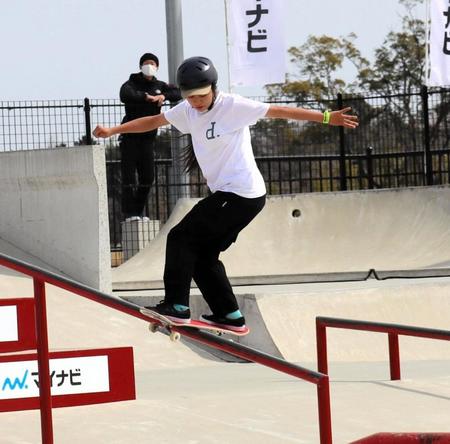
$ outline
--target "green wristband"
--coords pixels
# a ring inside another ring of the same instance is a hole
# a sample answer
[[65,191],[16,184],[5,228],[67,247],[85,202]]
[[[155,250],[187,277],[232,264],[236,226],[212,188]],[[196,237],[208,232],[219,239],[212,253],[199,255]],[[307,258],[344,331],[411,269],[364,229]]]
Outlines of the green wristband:
[[323,124],[327,125],[328,124],[329,124],[331,116],[331,114],[329,110],[327,110],[323,112]]

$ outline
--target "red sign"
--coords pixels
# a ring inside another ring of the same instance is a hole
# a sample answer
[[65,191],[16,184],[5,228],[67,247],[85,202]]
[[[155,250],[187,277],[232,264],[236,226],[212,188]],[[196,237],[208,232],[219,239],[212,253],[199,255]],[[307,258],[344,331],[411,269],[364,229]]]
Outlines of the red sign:
[[[104,403],[136,399],[135,386],[133,352],[131,346],[121,348],[55,352],[50,352],[50,368],[52,403],[52,407],[64,407]],[[40,405],[39,396],[39,378],[37,360],[37,353],[32,354],[0,356],[0,412],[38,409]]]
[[0,299],[0,353],[6,353],[13,352],[36,349],[36,338],[35,317],[34,298],[17,298],[15,299]]

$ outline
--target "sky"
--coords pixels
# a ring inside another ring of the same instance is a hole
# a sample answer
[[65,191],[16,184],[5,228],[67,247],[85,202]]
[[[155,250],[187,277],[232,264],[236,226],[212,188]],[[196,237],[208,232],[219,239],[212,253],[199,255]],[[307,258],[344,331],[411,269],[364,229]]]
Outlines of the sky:
[[[165,0],[0,0],[0,40],[2,47],[0,101],[79,99],[86,97],[94,99],[117,99],[121,84],[126,81],[132,72],[138,72],[138,58],[145,52],[154,52],[160,59],[159,79],[168,81]],[[380,47],[389,31],[401,30],[401,19],[404,9],[397,0],[278,0],[285,2],[285,17],[284,24],[286,47],[302,45],[310,35],[346,36],[353,31],[357,36],[356,45],[366,58],[373,60],[375,48]],[[228,90],[227,59],[224,0],[182,0],[184,58],[200,55],[212,58],[219,72],[219,89]],[[248,96],[265,95],[261,86],[235,88],[234,92]],[[350,65],[343,70],[342,77],[351,82],[355,73]],[[417,9],[416,16],[425,19],[425,6]],[[288,64],[288,70],[292,73],[294,68]]]

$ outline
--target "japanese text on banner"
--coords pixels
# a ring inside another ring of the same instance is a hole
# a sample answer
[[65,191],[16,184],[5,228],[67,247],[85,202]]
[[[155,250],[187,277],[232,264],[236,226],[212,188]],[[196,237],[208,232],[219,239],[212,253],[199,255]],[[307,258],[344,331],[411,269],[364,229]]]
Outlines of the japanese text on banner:
[[429,73],[428,84],[431,86],[446,86],[450,85],[450,0],[431,0],[430,5],[430,9],[431,27],[429,35]]
[[227,0],[227,16],[230,45],[229,49],[230,57],[230,70],[231,84],[235,86],[262,85],[273,83],[283,83],[285,79],[286,67],[286,53],[283,32],[283,14],[284,0]]

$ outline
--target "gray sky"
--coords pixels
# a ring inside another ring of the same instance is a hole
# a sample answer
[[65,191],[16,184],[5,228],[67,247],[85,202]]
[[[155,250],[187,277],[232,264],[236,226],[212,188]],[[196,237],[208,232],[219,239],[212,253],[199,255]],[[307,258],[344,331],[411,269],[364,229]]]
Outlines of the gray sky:
[[[86,97],[102,99],[117,99],[120,86],[132,72],[137,72],[139,56],[146,51],[156,53],[160,59],[160,70],[158,78],[168,81],[165,18],[165,0],[0,0],[0,41],[2,45],[0,100],[77,99]],[[338,36],[354,32],[358,37],[356,44],[366,58],[372,59],[374,49],[380,46],[389,31],[400,30],[402,9],[397,0],[285,0],[285,31],[287,47],[302,45],[310,34]],[[204,55],[213,59],[219,71],[219,88],[227,90],[227,56],[225,34],[224,0],[182,0],[183,18],[184,56]],[[241,87],[234,91],[246,95],[265,94],[261,87]],[[351,67],[347,67],[342,76],[348,81],[355,75]],[[419,8],[416,15],[425,19],[425,6]]]

